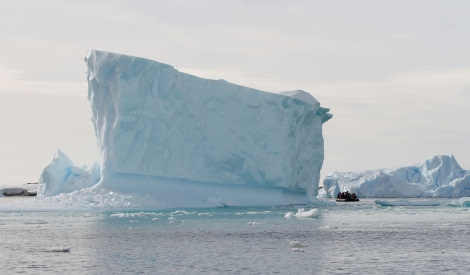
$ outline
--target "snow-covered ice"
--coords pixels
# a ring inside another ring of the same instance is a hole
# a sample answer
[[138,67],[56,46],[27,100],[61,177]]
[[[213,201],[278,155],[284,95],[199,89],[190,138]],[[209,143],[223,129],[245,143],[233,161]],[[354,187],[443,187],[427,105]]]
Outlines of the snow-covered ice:
[[363,171],[345,172],[336,172],[326,177],[323,182],[324,189],[328,197],[335,197],[340,192],[345,191],[354,192],[359,197],[386,198],[454,198],[470,196],[470,171],[462,169],[453,156],[438,155],[420,164],[392,169],[384,169]]

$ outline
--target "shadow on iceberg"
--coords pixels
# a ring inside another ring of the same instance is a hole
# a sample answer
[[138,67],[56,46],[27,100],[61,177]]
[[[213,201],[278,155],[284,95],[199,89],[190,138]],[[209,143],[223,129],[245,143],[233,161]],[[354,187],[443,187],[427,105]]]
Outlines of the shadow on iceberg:
[[102,187],[124,193],[139,193],[148,195],[162,206],[166,208],[183,207],[212,207],[235,206],[266,206],[300,204],[304,204],[306,200],[306,193],[287,190],[282,188],[261,186],[225,184],[198,182],[188,180],[139,175],[119,174],[110,175],[100,183]]

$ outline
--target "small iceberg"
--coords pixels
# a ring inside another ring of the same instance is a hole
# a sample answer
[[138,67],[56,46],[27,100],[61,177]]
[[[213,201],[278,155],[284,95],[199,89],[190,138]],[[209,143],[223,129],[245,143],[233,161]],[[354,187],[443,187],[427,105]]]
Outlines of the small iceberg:
[[71,250],[72,249],[68,246],[64,246],[62,247],[52,247],[48,250],[45,251],[47,252],[70,252]]

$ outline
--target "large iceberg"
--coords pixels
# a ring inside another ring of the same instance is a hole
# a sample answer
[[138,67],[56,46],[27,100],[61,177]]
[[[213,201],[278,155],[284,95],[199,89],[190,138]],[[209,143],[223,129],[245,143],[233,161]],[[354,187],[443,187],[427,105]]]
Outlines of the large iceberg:
[[102,51],[90,50],[86,56],[88,85],[88,96],[92,109],[92,120],[96,134],[100,159],[101,176],[99,186],[121,192],[138,192],[151,194],[159,201],[164,201],[170,206],[196,205],[209,200],[221,200],[228,204],[243,205],[294,203],[304,202],[306,196],[316,197],[324,154],[322,126],[332,115],[328,113],[329,109],[321,107],[318,101],[308,93],[299,90],[281,93],[266,92],[233,84],[223,80],[204,79],[180,72],[171,66],[146,59]]
[[439,155],[427,160],[423,163],[399,168],[349,172],[336,172],[329,175],[323,180],[324,189],[328,197],[336,197],[338,192],[347,191],[356,193],[360,197],[385,198],[454,198],[470,196],[470,171],[462,169],[453,156]]

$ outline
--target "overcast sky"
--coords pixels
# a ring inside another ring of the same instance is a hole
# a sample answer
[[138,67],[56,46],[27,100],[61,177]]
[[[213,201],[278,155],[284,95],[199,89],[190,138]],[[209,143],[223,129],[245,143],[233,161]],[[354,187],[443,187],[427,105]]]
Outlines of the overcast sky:
[[52,159],[57,149],[64,151],[78,166],[91,165],[97,156],[90,106],[87,100],[86,66],[83,59],[88,49],[104,50],[143,57],[169,64],[181,71],[207,78],[222,79],[238,84],[268,91],[279,91],[301,89],[310,93],[325,107],[329,107],[334,117],[324,125],[325,159],[321,177],[333,171],[346,171],[396,167],[414,164],[440,154],[453,155],[464,169],[470,169],[470,2],[462,0],[324,1],[205,1],[83,1],[0,1],[0,186],[37,181],[42,170]]

